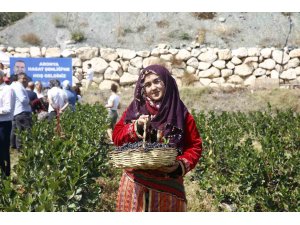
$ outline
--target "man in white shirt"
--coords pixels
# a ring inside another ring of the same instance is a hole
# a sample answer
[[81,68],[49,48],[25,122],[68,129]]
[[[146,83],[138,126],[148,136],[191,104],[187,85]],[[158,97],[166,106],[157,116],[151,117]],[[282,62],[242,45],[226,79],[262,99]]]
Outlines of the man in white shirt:
[[16,98],[14,112],[14,116],[12,129],[11,138],[11,148],[15,148],[20,150],[21,146],[21,144],[20,140],[16,135],[16,128],[20,131],[27,130],[25,129],[30,129],[32,126],[32,112],[29,98],[26,89],[27,84],[28,84],[27,76],[25,73],[21,73],[17,75],[18,80],[17,81],[12,83],[11,87],[14,91]]
[[88,89],[91,84],[93,80],[94,72],[92,68],[92,66],[89,62],[88,66],[87,64],[88,68],[86,74],[86,81],[87,79],[86,84],[86,90]]
[[110,128],[107,132],[110,139],[112,142],[112,130],[113,130],[118,118],[118,113],[117,111],[120,107],[120,98],[117,94],[118,87],[117,85],[113,83],[111,86],[111,91],[112,91],[110,96],[108,100],[108,103],[104,106],[109,109],[109,116],[111,120]]
[[4,79],[4,75],[3,71],[0,71],[0,164],[2,172],[7,176],[11,175],[10,174],[10,155],[9,151],[10,147],[10,137],[12,126],[13,115],[15,102],[15,96],[13,91],[11,87],[5,84]]
[[56,118],[57,114],[61,114],[68,106],[69,105],[67,96],[64,91],[60,88],[60,82],[57,80],[51,80],[50,83],[50,89],[48,92],[48,98],[49,106],[48,110],[49,116],[48,118],[50,122],[53,118]]

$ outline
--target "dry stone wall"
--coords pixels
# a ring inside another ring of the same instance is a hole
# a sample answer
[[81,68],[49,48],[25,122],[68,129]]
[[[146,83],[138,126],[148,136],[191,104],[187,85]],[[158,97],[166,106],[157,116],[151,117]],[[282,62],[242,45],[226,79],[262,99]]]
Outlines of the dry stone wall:
[[182,86],[186,85],[198,87],[253,87],[261,85],[268,88],[268,86],[275,87],[300,84],[300,49],[253,48],[223,49],[195,46],[182,49],[176,49],[166,44],[159,44],[157,47],[151,50],[136,51],[128,49],[114,48],[83,47],[75,49],[70,49],[62,50],[58,48],[33,47],[27,48],[0,47],[0,50],[5,51],[11,56],[18,57],[71,57],[74,70],[73,83],[80,83],[84,85],[85,81],[85,73],[87,69],[87,64],[92,63],[95,74],[92,85],[101,89],[109,89],[111,84],[115,83],[121,86],[133,85],[137,80],[141,70],[151,64],[157,63],[165,65],[171,72],[173,77],[176,79],[178,86]]

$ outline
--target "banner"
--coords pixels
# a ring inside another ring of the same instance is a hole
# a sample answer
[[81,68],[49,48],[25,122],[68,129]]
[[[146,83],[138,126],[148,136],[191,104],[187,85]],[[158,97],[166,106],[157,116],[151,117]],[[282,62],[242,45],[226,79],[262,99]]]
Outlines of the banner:
[[33,82],[37,81],[41,81],[42,85],[45,87],[49,87],[49,81],[55,79],[59,80],[61,84],[65,80],[69,80],[71,86],[72,84],[72,58],[20,58],[10,57],[10,71],[11,77],[21,72],[25,72],[32,80]]

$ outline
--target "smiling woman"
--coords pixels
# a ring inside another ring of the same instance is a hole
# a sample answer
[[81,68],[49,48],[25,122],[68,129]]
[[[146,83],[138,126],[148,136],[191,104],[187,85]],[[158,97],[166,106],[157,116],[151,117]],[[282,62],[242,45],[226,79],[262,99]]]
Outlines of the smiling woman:
[[144,85],[144,89],[146,96],[147,96],[152,100],[155,102],[156,101],[160,101],[162,98],[165,92],[165,86],[163,82],[159,77],[159,76],[153,73],[152,73],[145,77]]
[[117,123],[113,132],[113,140],[115,145],[120,146],[141,141],[145,133],[145,138],[148,143],[161,143],[168,139],[170,147],[178,149],[179,154],[176,158],[175,163],[171,166],[166,166],[151,170],[147,169],[125,169],[122,176],[118,193],[116,211],[186,211],[186,198],[183,183],[183,176],[189,171],[195,167],[201,155],[202,149],[202,141],[193,118],[181,100],[179,96],[178,88],[174,79],[166,68],[160,65],[151,65],[144,69],[141,73],[137,82],[133,100],[118,123]]

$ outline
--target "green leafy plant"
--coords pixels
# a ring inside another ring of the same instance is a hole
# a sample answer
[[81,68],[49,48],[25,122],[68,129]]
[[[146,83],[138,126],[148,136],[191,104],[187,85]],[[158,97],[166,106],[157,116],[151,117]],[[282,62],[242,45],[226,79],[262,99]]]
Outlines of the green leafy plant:
[[199,186],[202,190],[206,190],[208,194],[214,198],[213,204],[221,211],[226,210],[219,205],[227,205],[234,211],[299,211],[299,180],[300,169],[299,165],[300,153],[300,115],[290,110],[273,112],[270,107],[268,111],[262,112],[253,112],[248,114],[242,113],[231,113],[223,112],[219,114],[212,112],[208,114],[201,113],[194,116],[202,136],[204,149],[202,159],[196,169],[193,180],[199,180]]
[[210,20],[215,18],[216,14],[216,12],[193,12],[191,13],[193,17],[197,18],[199,20]]
[[[275,110],[270,105],[267,111],[245,113],[237,112],[202,112],[198,113],[192,112],[203,141],[203,151],[201,160],[188,178],[192,181],[194,193],[193,198],[199,197],[195,203],[202,206],[202,210],[228,211],[300,211],[299,197],[300,173],[300,114],[290,110]],[[114,211],[115,200],[121,171],[114,168],[109,164],[108,153],[111,147],[106,144],[106,131],[109,125],[109,119],[106,108],[98,104],[94,105],[78,105],[75,113],[67,111],[61,116],[61,122],[64,135],[60,136],[55,131],[55,121],[51,123],[34,121],[35,122],[30,134],[22,133],[23,149],[17,165],[13,168],[14,175],[8,178],[0,177],[0,211]],[[164,144],[169,141],[164,138]]]
[[28,13],[24,12],[0,12],[0,26],[4,26],[3,27],[11,24],[25,17]]
[[111,176],[116,172],[110,169],[108,158],[109,147],[106,143],[106,130],[109,126],[107,112],[103,106],[99,105],[90,106],[88,105],[78,105],[76,112],[66,111],[61,118],[61,123],[64,135],[58,135],[55,131],[56,123],[38,122],[37,120],[30,133],[23,133],[22,137],[23,149],[17,165],[14,169],[16,175],[7,179],[0,179],[0,211],[91,211],[106,209],[108,207],[99,205],[102,201],[101,190],[103,187],[99,185],[98,179],[105,179]]
[[71,33],[71,39],[77,42],[81,42],[85,40],[86,39],[84,33],[81,31],[75,31]]
[[67,26],[66,22],[66,18],[60,14],[57,13],[52,16],[52,20],[55,26],[55,27],[59,28],[63,28]]
[[185,32],[184,32],[180,34],[179,37],[181,40],[191,40],[191,38],[189,34]]

